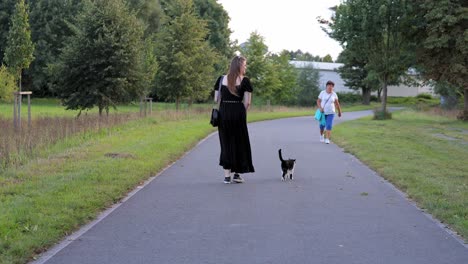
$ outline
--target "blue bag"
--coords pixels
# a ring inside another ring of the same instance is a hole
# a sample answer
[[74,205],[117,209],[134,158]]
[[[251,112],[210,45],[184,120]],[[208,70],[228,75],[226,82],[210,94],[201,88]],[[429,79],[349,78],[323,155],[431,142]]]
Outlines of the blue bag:
[[324,113],[321,112],[320,109],[317,109],[315,113],[315,114],[314,118],[321,123],[319,124],[323,126],[327,125],[326,124],[326,121]]

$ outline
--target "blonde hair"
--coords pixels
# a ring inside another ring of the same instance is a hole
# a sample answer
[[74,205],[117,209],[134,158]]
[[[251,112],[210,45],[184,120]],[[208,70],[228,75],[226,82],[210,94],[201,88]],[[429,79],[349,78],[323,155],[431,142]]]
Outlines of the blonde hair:
[[237,56],[232,59],[227,77],[227,85],[230,92],[237,95],[236,82],[237,78],[241,75],[241,67],[246,60],[246,58],[242,56]]

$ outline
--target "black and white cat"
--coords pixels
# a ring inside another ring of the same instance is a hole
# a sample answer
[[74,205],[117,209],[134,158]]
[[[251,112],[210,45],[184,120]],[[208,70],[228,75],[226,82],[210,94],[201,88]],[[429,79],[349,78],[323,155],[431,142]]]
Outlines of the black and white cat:
[[291,159],[285,160],[283,159],[281,149],[279,149],[279,158],[281,162],[282,176],[282,181],[285,181],[288,175],[290,180],[293,180],[294,168],[296,163],[296,159]]

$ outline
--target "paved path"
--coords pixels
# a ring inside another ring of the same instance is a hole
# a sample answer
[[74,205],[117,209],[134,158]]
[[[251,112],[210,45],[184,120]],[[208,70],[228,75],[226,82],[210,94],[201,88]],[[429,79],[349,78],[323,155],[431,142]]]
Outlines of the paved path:
[[[255,169],[257,173],[245,175],[246,184],[222,184],[223,172],[217,164],[219,153],[218,137],[215,133],[74,241],[51,257],[45,257],[39,262],[67,264],[170,263],[178,264],[211,263],[215,264],[228,263],[250,264],[255,263],[270,263],[377,264],[381,263],[398,264],[468,264],[468,249],[436,223],[405,199],[403,195],[368,168],[333,144],[326,145],[318,141],[317,123],[310,117],[302,117],[253,123],[249,125]],[[294,181],[280,182],[280,165],[277,152],[278,148],[283,148],[283,156],[297,159],[296,177]],[[341,121],[371,114],[364,112],[346,113]]]

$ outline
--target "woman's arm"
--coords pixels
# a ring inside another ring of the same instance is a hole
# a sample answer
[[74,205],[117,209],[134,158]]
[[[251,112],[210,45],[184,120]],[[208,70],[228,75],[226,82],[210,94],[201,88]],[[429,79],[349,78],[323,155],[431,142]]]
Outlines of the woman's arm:
[[321,100],[319,97],[317,100],[317,107],[322,111],[320,112],[324,112],[324,110],[321,106]]
[[246,110],[248,110],[251,104],[251,93],[249,92],[244,92],[244,94],[243,103]]
[[338,116],[341,117],[342,112],[340,104],[337,98],[335,101],[335,106],[338,110]]

